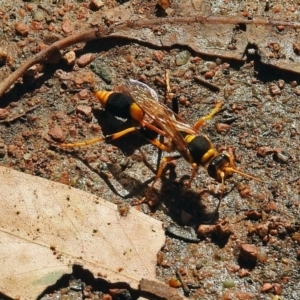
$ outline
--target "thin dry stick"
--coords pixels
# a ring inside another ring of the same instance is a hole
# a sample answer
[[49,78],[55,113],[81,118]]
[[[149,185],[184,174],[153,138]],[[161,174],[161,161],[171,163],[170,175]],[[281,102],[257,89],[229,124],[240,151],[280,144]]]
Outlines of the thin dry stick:
[[0,125],[2,123],[8,124],[14,122],[16,120],[21,118],[25,116],[29,113],[35,110],[41,106],[39,105],[37,105],[28,109],[23,113],[15,116],[9,119],[3,120],[0,121]]
[[78,43],[86,42],[94,40],[104,35],[100,28],[95,29],[91,29],[85,30],[80,32],[58,41],[54,43],[44,50],[40,52],[22,65],[14,72],[2,82],[0,84],[0,97],[8,90],[10,86],[14,84],[18,78],[19,78],[32,66],[41,63],[47,62],[47,58],[48,59],[59,51],[63,49]]
[[207,87],[213,91],[218,92],[220,91],[220,88],[218,86],[211,83],[205,80],[199,76],[194,76],[194,80]]

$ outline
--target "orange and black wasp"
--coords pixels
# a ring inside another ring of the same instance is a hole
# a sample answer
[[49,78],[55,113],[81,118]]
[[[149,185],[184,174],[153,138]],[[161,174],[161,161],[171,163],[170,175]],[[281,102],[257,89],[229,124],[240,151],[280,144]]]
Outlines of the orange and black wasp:
[[[167,156],[163,158],[160,164],[155,177],[150,188],[151,191],[155,183],[161,177],[163,169],[166,163],[178,158],[183,157],[192,167],[192,172],[187,185],[189,188],[200,166],[206,168],[208,173],[212,178],[221,183],[221,194],[225,189],[225,179],[234,172],[244,177],[262,182],[260,179],[242,172],[235,167],[233,157],[227,153],[218,153],[207,136],[200,132],[200,128],[220,110],[223,102],[218,102],[209,114],[200,118],[192,127],[177,114],[167,106],[159,102],[156,92],[147,85],[135,80],[129,80],[126,86],[126,94],[122,93],[102,91],[97,91],[95,95],[105,109],[117,117],[130,118],[137,122],[138,126],[129,128],[111,135],[103,137],[98,137],[85,142],[79,142],[71,144],[60,144],[64,147],[70,147],[83,146],[102,141],[110,142],[138,129],[153,145],[162,150],[170,153],[176,151],[181,155],[174,156]],[[149,130],[163,136],[166,140],[162,142],[155,138],[150,138],[148,134]]]

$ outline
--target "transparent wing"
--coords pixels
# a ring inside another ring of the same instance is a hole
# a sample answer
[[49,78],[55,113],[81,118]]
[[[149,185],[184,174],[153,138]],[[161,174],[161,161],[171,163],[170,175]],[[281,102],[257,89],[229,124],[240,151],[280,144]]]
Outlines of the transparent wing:
[[[173,139],[177,138],[180,139],[180,132],[184,132],[190,134],[198,134],[190,125],[179,118],[173,111],[163,104],[159,103],[157,93],[151,88],[147,85],[138,81],[130,79],[127,83],[126,87],[129,93],[134,100],[151,119],[165,132]],[[183,140],[182,136],[180,140]]]

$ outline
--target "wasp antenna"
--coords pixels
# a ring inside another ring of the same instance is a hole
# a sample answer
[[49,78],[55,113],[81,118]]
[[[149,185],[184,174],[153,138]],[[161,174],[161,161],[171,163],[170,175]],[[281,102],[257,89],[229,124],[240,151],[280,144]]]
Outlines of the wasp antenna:
[[226,167],[224,168],[225,172],[229,172],[236,173],[244,177],[252,179],[259,182],[263,183],[265,182],[253,176],[242,172],[234,168],[230,167]]

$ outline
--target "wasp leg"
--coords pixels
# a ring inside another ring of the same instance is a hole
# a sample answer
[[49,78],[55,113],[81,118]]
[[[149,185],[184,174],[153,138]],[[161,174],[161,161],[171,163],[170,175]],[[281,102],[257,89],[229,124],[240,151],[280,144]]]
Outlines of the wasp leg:
[[225,173],[223,172],[220,173],[221,179],[221,185],[218,191],[219,193],[219,200],[217,206],[215,210],[212,214],[212,217],[207,221],[204,223],[211,223],[216,217],[218,213],[221,202],[222,201],[225,190]]
[[160,164],[159,168],[155,177],[152,183],[150,188],[150,192],[152,191],[155,184],[160,177],[161,177],[162,173],[163,170],[166,163],[170,162],[175,159],[179,159],[181,156],[177,155],[179,156],[165,157],[163,158]]
[[161,136],[166,136],[167,138],[167,134],[166,133],[155,126],[148,122],[143,120],[141,123],[141,126],[145,128],[147,128],[158,134],[163,135]]
[[223,104],[223,102],[218,102],[213,109],[208,115],[202,117],[194,124],[193,128],[196,130],[197,130],[201,127],[204,126],[205,121],[209,120],[210,119],[216,114],[217,114]]
[[192,169],[192,173],[188,182],[186,185],[189,189],[191,186],[191,184],[197,173],[198,169],[198,167],[196,163],[193,163],[192,165],[193,171]]
[[71,143],[67,143],[57,144],[60,146],[66,148],[78,147],[85,146],[95,143],[103,141],[106,138],[99,137],[97,138],[95,138],[87,141]]
[[87,141],[81,142],[71,143],[67,143],[59,144],[60,146],[68,148],[75,147],[85,146],[93,144],[99,142],[106,141],[104,142],[109,142],[113,140],[117,139],[131,132],[136,131],[140,129],[139,127],[131,127],[124,130],[111,135],[108,135],[104,137],[100,137],[92,139]]
[[171,90],[170,83],[170,70],[168,67],[165,71],[165,77],[166,87],[166,91],[165,102],[169,101],[173,101],[174,95]]

